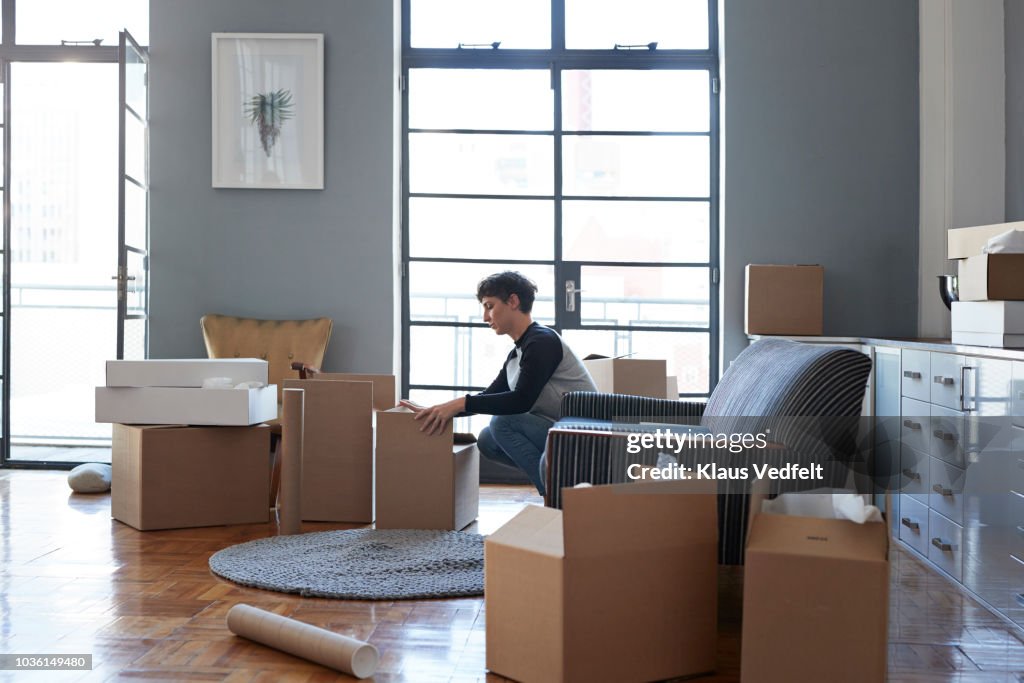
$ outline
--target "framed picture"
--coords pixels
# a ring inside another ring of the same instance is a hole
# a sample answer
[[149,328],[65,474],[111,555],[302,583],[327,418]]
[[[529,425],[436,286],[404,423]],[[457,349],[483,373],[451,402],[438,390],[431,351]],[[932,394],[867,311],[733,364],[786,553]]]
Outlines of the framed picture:
[[218,188],[323,189],[324,129],[324,84],[323,34],[223,33],[213,33],[212,38],[212,186]]

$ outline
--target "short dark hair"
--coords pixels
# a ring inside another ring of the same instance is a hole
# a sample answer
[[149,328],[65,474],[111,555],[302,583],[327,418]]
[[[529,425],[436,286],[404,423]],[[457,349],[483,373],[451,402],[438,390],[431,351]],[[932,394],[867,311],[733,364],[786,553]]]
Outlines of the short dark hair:
[[531,312],[537,290],[537,285],[517,271],[505,271],[488,276],[480,281],[477,288],[477,298],[479,302],[485,297],[496,297],[506,304],[512,294],[516,294],[520,302],[519,309],[526,314]]

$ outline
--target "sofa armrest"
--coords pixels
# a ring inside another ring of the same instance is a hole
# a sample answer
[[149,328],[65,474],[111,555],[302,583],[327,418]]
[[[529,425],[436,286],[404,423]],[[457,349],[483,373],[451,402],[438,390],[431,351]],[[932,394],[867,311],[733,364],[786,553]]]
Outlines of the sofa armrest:
[[560,409],[560,418],[573,417],[607,420],[626,417],[697,418],[703,415],[705,403],[701,402],[683,401],[618,394],[591,392],[569,392],[562,397]]

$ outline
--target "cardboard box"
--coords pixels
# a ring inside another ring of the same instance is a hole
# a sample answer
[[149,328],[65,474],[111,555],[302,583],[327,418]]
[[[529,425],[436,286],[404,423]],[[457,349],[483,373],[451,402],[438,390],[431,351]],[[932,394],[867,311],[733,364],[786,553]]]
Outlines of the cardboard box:
[[564,490],[564,511],[530,505],[485,540],[486,664],[490,671],[519,681],[612,682],[657,680],[710,672],[715,668],[717,633],[717,508],[714,482],[695,481],[645,482]]
[[275,384],[259,389],[214,389],[163,387],[97,387],[95,394],[95,421],[128,424],[249,426],[277,418],[277,388]]
[[958,262],[958,301],[1024,300],[1024,254],[984,254],[967,258]]
[[745,334],[765,334],[819,336],[823,334],[823,292],[824,268],[819,265],[777,265],[747,264],[746,269]]
[[1024,348],[1024,334],[1008,334],[962,331],[952,331],[951,336],[952,344],[1001,348]]
[[476,443],[454,443],[451,423],[440,435],[428,436],[420,431],[422,423],[415,421],[413,412],[405,408],[395,408],[377,413],[376,440],[377,475],[376,485],[378,529],[430,529],[461,530],[478,518],[479,508],[479,455]]
[[107,360],[106,365],[106,387],[202,387],[204,379],[217,377],[229,377],[234,384],[250,381],[268,382],[268,364],[266,360],[234,358],[232,359],[170,359],[148,360]]
[[989,239],[1011,230],[1024,230],[1024,222],[1011,222],[978,226],[947,229],[947,260],[962,259],[974,256],[981,255]]
[[828,681],[832,683],[883,683],[886,679],[889,597],[888,524],[876,522],[858,524],[851,521],[769,514],[754,514],[749,532],[745,559],[741,673],[742,683],[790,683],[794,681]]
[[112,517],[139,530],[179,528],[251,523],[266,523],[268,519],[270,429],[266,426],[239,427],[133,426],[115,424],[113,428],[111,505]]
[[305,389],[302,472],[301,483],[301,514],[303,520],[366,523],[374,522],[374,466],[372,412],[373,389],[371,383],[317,379],[305,380],[288,380],[284,381],[284,388]]
[[396,379],[394,375],[386,374],[333,373],[318,373],[313,379],[322,379],[344,381],[355,381],[370,382],[373,386],[373,409],[379,411],[388,410],[398,405],[398,397],[396,389]]
[[607,358],[595,355],[590,355],[583,359],[583,363],[593,379],[599,392],[663,398],[667,397],[667,383],[666,360],[623,358]]

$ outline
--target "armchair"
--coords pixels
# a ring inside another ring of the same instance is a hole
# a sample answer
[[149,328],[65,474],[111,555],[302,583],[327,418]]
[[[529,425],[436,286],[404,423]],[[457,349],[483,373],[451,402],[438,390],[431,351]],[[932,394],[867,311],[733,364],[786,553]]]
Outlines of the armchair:
[[[866,355],[844,347],[799,343],[775,338],[758,341],[739,354],[705,403],[576,391],[563,396],[560,419],[549,432],[545,456],[547,481],[545,505],[561,508],[561,489],[585,482],[596,484],[627,482],[629,465],[657,466],[659,454],[651,449],[629,454],[626,435],[642,428],[640,423],[668,423],[692,425],[691,431],[713,435],[769,434],[772,445],[764,448],[745,448],[741,453],[707,442],[689,443],[672,454],[682,466],[693,467],[714,462],[720,466],[739,466],[754,462],[778,466],[791,462],[823,464],[823,480],[806,487],[843,486],[857,455],[857,432],[871,361]],[[749,504],[747,479],[719,480],[719,561],[724,564],[741,564]]]
[[301,373],[309,366],[321,367],[333,325],[332,319],[324,317],[304,320],[269,320],[238,317],[209,313],[201,318],[200,323],[209,358],[258,358],[268,361],[268,383],[278,386],[278,419],[271,421],[271,440],[270,449],[272,474],[270,506],[275,506],[279,486],[280,464],[276,455],[281,436],[281,402],[284,378],[295,377],[294,371]]

